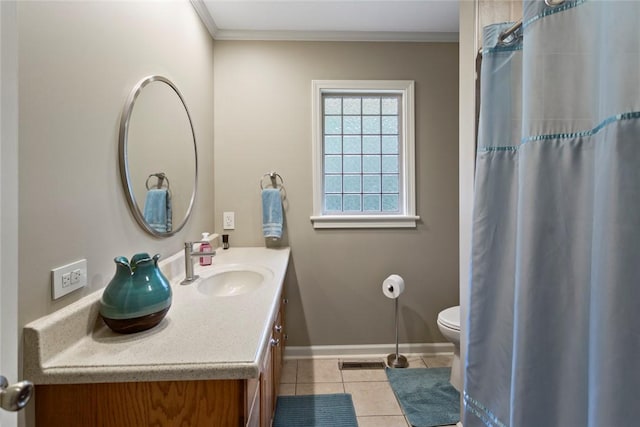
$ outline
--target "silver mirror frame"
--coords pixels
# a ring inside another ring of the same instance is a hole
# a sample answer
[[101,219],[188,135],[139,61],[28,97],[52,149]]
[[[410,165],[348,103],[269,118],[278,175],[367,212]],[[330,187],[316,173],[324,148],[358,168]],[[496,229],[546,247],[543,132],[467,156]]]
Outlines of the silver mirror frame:
[[[121,117],[119,133],[119,169],[123,187],[125,190],[127,201],[131,211],[138,224],[147,232],[156,237],[168,237],[173,235],[180,231],[186,224],[191,215],[197,191],[198,171],[198,165],[197,144],[192,119],[186,104],[182,95],[176,86],[168,79],[159,75],[151,75],[144,78],[136,84],[126,100]],[[137,98],[146,85],[156,81],[164,82],[173,89],[179,98],[184,108],[188,118],[193,140],[194,151],[195,169],[193,189],[188,208],[184,217],[178,225],[169,232],[160,232],[151,227],[146,221],[136,201],[129,173],[127,149],[128,145],[128,135],[130,118]]]

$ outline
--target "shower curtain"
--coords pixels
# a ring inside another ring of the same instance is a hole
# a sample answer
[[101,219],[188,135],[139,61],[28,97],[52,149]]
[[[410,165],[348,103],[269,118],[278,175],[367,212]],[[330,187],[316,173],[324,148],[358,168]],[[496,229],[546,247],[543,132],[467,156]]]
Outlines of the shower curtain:
[[640,425],[640,310],[640,24],[640,1],[580,0],[549,6],[542,1],[524,1],[522,35],[498,42],[499,35],[511,24],[498,24],[485,28],[481,80],[481,105],[474,203],[469,311],[466,325],[468,345],[465,365],[464,426],[531,427],[616,427]]

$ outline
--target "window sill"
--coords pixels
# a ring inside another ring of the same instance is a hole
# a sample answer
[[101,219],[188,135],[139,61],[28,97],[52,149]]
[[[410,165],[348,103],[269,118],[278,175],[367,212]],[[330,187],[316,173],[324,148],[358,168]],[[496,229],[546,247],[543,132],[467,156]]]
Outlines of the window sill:
[[362,228],[416,228],[416,223],[421,217],[413,215],[325,215],[323,216],[311,216],[310,219],[315,229]]

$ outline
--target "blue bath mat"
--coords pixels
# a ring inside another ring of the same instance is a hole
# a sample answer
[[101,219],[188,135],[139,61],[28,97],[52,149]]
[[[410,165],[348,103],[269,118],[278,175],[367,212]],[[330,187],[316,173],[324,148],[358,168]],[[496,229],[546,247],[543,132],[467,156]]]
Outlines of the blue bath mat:
[[277,401],[273,427],[358,427],[354,406],[350,394],[327,394],[321,395],[278,396]]
[[386,372],[391,386],[397,397],[409,422],[415,427],[430,427],[455,424],[460,420],[459,392],[449,383],[451,368],[387,369]]

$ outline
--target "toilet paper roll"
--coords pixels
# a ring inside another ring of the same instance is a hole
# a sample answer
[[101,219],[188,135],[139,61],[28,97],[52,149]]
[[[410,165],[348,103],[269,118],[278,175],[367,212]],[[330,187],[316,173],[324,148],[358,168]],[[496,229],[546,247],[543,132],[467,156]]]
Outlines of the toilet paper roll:
[[382,285],[382,289],[385,296],[393,299],[397,298],[401,295],[404,290],[405,284],[403,279],[400,275],[392,274],[383,281]]

